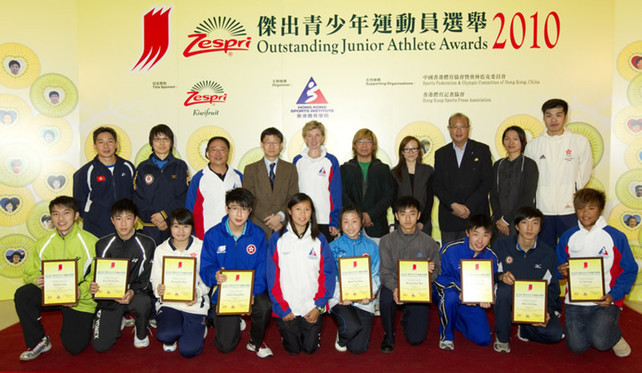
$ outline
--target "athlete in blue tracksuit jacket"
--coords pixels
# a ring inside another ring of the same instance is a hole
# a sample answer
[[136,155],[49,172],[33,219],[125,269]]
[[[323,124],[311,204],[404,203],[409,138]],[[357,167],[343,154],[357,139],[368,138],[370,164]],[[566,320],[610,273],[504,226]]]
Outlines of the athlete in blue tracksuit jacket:
[[[467,230],[467,238],[448,243],[442,250],[441,257],[441,273],[434,283],[438,296],[438,305],[440,320],[440,349],[453,349],[454,328],[463,333],[466,338],[480,345],[489,345],[491,341],[490,327],[484,310],[478,305],[471,306],[462,304],[460,299],[461,289],[461,276],[460,259],[492,259],[493,274],[497,272],[497,257],[487,246],[474,257],[476,251],[471,249]],[[452,348],[441,347],[443,341],[450,342]]]
[[138,166],[134,179],[135,201],[139,211],[139,217],[144,224],[143,233],[153,238],[158,246],[170,236],[169,228],[161,232],[151,221],[151,216],[156,213],[161,213],[169,227],[168,215],[176,208],[184,207],[189,183],[189,174],[187,164],[183,161],[174,157],[171,151],[164,160],[160,161],[154,153]]
[[[200,276],[204,283],[214,289],[211,299],[213,304],[218,304],[218,292],[216,274],[219,270],[254,270],[254,285],[253,290],[254,302],[252,306],[251,317],[250,343],[254,346],[263,346],[264,335],[270,319],[272,305],[267,294],[266,265],[266,254],[267,246],[263,229],[254,224],[248,219],[245,223],[243,233],[237,237],[232,234],[229,224],[229,216],[226,215],[221,222],[210,229],[205,233],[201,260]],[[240,340],[239,316],[222,316],[214,315],[214,321],[216,329],[215,345],[223,352],[229,352],[233,350]]]
[[111,207],[114,202],[123,199],[133,199],[132,181],[134,177],[134,165],[129,161],[116,156],[116,162],[113,166],[113,172],[99,160],[97,156],[73,174],[73,196],[80,206],[80,215],[83,219],[83,229],[100,238],[115,232],[110,219]]

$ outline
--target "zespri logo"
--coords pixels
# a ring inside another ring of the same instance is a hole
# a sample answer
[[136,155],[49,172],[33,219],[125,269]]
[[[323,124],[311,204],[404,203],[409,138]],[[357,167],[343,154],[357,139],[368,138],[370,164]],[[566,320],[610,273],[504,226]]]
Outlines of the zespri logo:
[[227,93],[225,93],[223,88],[218,82],[208,80],[206,81],[202,81],[196,84],[192,87],[190,92],[186,92],[188,96],[184,103],[185,108],[186,107],[199,104],[208,104],[213,105],[217,103],[225,103],[227,98]]
[[221,52],[229,54],[233,51],[248,51],[251,43],[251,37],[246,36],[246,31],[243,26],[236,20],[226,17],[211,17],[203,21],[197,26],[192,34],[188,35],[191,41],[183,53],[184,57],[189,57],[200,54],[214,52]]

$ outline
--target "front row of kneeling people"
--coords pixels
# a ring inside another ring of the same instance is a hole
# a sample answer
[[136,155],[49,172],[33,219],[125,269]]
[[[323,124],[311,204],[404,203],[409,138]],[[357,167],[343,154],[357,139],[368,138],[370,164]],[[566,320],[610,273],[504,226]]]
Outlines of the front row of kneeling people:
[[[395,312],[403,312],[401,326],[407,343],[418,345],[425,341],[429,323],[429,304],[399,301],[397,261],[401,259],[429,259],[429,271],[439,315],[439,349],[454,350],[454,330],[478,345],[491,345],[498,352],[510,353],[512,289],[515,279],[546,280],[548,284],[547,314],[545,323],[519,325],[516,337],[524,341],[552,343],[565,339],[571,352],[580,353],[592,347],[602,351],[612,349],[617,356],[627,356],[631,351],[620,330],[618,321],[624,297],[630,290],[638,271],[625,235],[607,224],[601,215],[605,205],[604,192],[586,188],[576,192],[573,202],[579,223],[562,235],[556,251],[537,239],[543,220],[542,213],[531,206],[517,210],[514,221],[515,234],[495,241],[490,249],[493,227],[489,216],[474,215],[467,220],[464,239],[446,243],[442,248],[418,227],[421,214],[419,201],[412,197],[400,197],[392,206],[398,226],[377,244],[363,234],[362,212],[355,206],[344,206],[339,217],[341,236],[329,244],[317,225],[314,205],[310,197],[300,192],[291,196],[287,204],[287,223],[266,242],[264,230],[249,220],[254,204],[254,196],[246,189],[238,188],[226,192],[225,201],[227,216],[217,225],[206,232],[203,241],[193,235],[193,218],[191,212],[183,208],[175,209],[169,217],[171,237],[155,248],[153,240],[133,229],[139,212],[131,200],[119,200],[112,206],[111,217],[115,232],[98,240],[78,226],[78,204],[70,197],[62,196],[52,200],[49,207],[56,231],[36,241],[35,249],[39,253],[28,258],[24,275],[26,284],[15,292],[15,303],[28,349],[20,355],[20,360],[32,360],[52,347],[40,320],[43,277],[40,271],[41,260],[77,258],[79,302],[75,306],[61,307],[63,320],[60,337],[66,350],[73,354],[81,353],[91,342],[97,352],[107,351],[116,343],[126,323],[122,315],[130,313],[135,317],[134,346],[141,348],[149,346],[148,319],[157,325],[156,337],[168,352],[178,350],[183,357],[194,357],[202,352],[209,317],[215,328],[214,345],[223,353],[232,352],[241,341],[244,322],[240,316],[216,315],[217,287],[228,280],[223,270],[255,270],[249,337],[245,346],[262,358],[274,355],[263,339],[271,317],[275,317],[284,348],[289,354],[312,353],[319,349],[323,315],[328,311],[337,324],[336,350],[357,353],[367,352],[375,313],[375,302],[379,302],[384,336],[380,349],[389,354],[395,347]],[[570,303],[567,294],[564,308],[565,328],[561,322],[562,309],[558,278],[568,276],[568,257],[590,257],[603,256],[605,295],[598,302]],[[460,259],[491,259],[496,284],[494,310],[494,342],[485,310],[491,303],[462,304]],[[195,297],[191,302],[163,302],[162,263],[165,255],[197,258]],[[381,297],[353,302],[340,300],[337,272],[338,257],[370,256],[373,292]],[[129,289],[121,299],[94,301],[92,297],[101,286],[93,281],[93,257],[130,258]]]

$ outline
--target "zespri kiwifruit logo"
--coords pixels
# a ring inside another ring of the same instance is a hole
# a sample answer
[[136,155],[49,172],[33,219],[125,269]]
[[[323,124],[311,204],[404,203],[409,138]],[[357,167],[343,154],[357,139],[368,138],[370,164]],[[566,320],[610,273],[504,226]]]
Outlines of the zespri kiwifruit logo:
[[200,104],[207,104],[214,105],[217,103],[225,103],[227,99],[227,94],[218,82],[207,80],[196,83],[187,94],[188,96],[184,103],[184,106],[188,106]]
[[208,18],[197,25],[192,34],[188,35],[191,40],[189,44],[185,49],[183,53],[184,57],[191,57],[199,54],[215,52],[222,52],[231,56],[232,51],[248,51],[251,43],[251,37],[246,36],[246,31],[243,25],[231,18],[218,16]]

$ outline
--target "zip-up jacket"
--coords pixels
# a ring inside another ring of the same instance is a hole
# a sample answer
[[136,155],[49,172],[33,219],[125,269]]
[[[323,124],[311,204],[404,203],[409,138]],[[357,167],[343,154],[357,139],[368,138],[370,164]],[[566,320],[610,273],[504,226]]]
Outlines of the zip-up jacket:
[[485,248],[474,258],[475,251],[470,249],[468,236],[466,239],[453,241],[449,243],[442,249],[441,256],[441,274],[436,278],[435,285],[439,288],[445,288],[454,287],[461,293],[461,274],[460,259],[492,259],[492,264],[493,274],[497,272],[497,258],[494,252],[488,247]]

